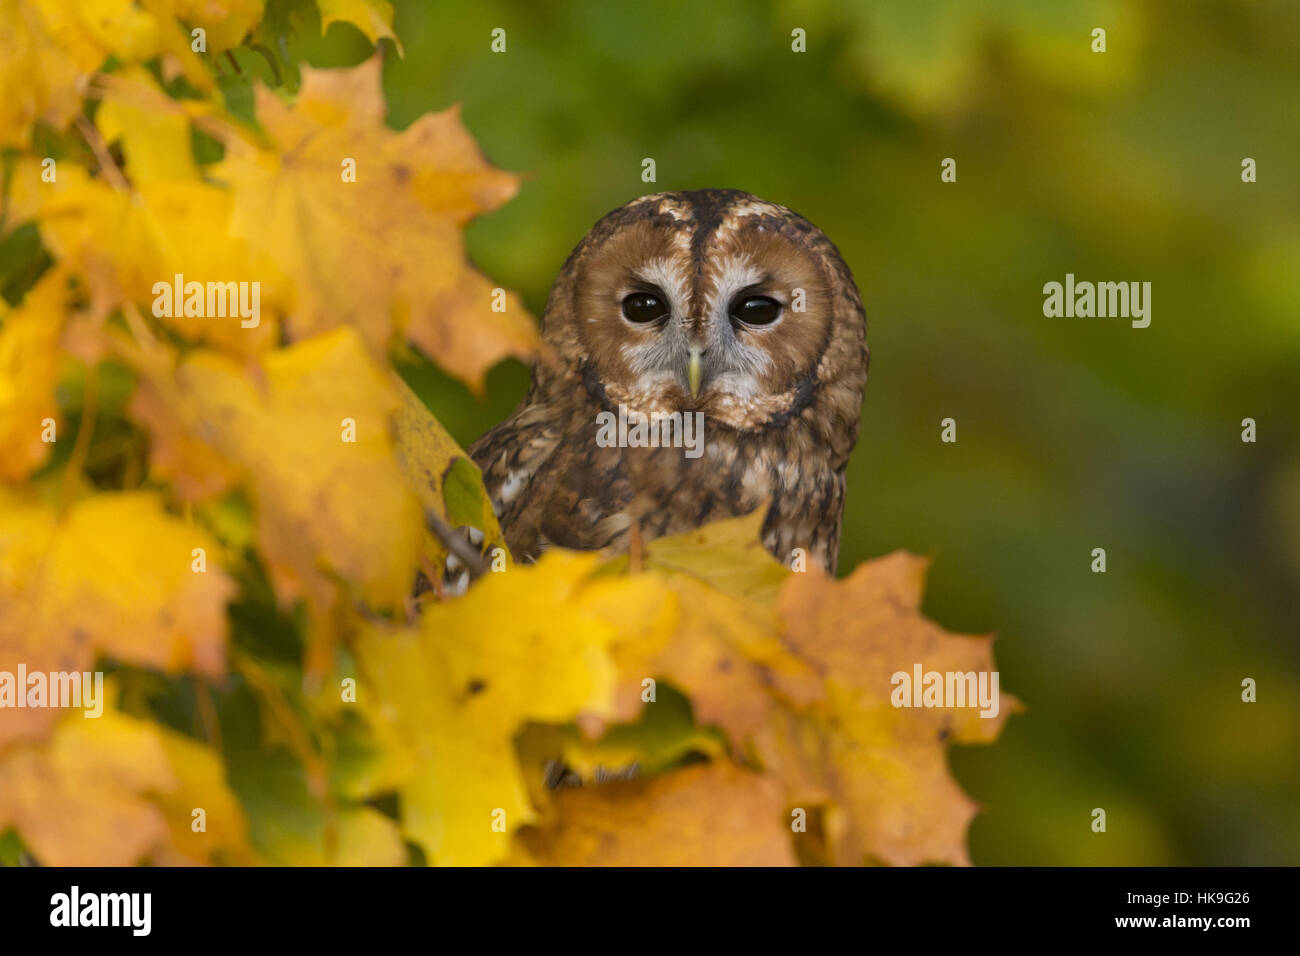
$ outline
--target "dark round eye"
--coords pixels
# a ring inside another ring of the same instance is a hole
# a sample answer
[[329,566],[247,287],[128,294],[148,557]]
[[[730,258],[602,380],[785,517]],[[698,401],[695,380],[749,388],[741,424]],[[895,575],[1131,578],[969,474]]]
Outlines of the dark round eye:
[[781,314],[781,307],[779,303],[767,296],[751,296],[734,303],[730,313],[732,318],[748,325],[757,326],[768,325],[775,321]]
[[628,295],[622,302],[622,313],[630,321],[638,323],[645,323],[657,321],[666,317],[669,311],[663,299],[652,293],[639,292]]

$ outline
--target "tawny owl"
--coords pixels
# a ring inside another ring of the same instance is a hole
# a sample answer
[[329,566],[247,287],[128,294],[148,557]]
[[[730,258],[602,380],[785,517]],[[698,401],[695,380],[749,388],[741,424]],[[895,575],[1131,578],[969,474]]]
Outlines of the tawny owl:
[[514,557],[529,561],[551,545],[584,550],[625,546],[635,524],[645,540],[685,531],[724,517],[746,514],[770,500],[762,544],[786,564],[797,548],[833,573],[837,559],[848,456],[856,440],[869,356],[862,303],[849,269],[829,238],[799,214],[741,191],[710,189],[656,194],[635,200],[603,217],[569,256],[551,291],[541,323],[548,354],[536,363],[530,390],[515,414],[471,446]]

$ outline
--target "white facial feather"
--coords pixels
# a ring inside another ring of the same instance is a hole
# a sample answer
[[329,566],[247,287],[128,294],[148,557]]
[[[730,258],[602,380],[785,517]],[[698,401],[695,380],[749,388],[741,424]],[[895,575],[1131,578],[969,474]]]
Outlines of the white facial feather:
[[[732,327],[729,311],[733,301],[743,290],[761,283],[765,274],[746,254],[721,258],[710,270],[713,292],[708,303],[709,314],[708,335],[710,351],[714,353],[709,360],[718,384],[742,399],[752,397],[758,393],[758,383],[754,380],[769,369],[771,362],[766,350],[746,335],[738,335]],[[784,296],[777,290],[764,290],[764,294],[774,298],[785,307]]]
[[636,269],[637,278],[662,290],[668,297],[670,307],[674,316],[683,315],[689,296],[689,277],[682,262],[664,257],[657,257],[646,262]]
[[[636,388],[640,390],[651,390],[665,383],[678,380],[684,368],[687,345],[681,330],[681,323],[689,302],[689,276],[683,260],[658,257],[646,262],[636,269],[636,278],[659,289],[667,296],[670,315],[669,323],[651,339],[643,342],[624,344],[621,351],[630,368],[637,377]],[[636,290],[630,288],[620,292],[619,300]]]
[[[705,277],[709,278],[707,299],[696,307],[705,317],[703,324],[706,351],[706,369],[714,388],[729,394],[741,402],[762,394],[758,379],[771,367],[770,357],[758,341],[734,331],[728,311],[735,297],[747,288],[761,283],[766,273],[746,255],[732,255],[711,263]],[[637,278],[663,291],[669,300],[670,320],[648,340],[623,344],[621,351],[635,377],[634,389],[647,393],[673,382],[684,385],[684,373],[692,337],[689,330],[694,318],[688,314],[690,290],[688,249],[682,248],[683,255],[676,258],[657,257],[644,263],[634,272]],[[766,294],[786,305],[780,290],[764,290]],[[621,290],[620,299],[636,289]]]
[[713,318],[726,318],[726,311],[734,297],[744,289],[760,282],[765,274],[752,261],[748,255],[726,257],[710,265],[708,275],[712,280],[713,293],[708,304]]

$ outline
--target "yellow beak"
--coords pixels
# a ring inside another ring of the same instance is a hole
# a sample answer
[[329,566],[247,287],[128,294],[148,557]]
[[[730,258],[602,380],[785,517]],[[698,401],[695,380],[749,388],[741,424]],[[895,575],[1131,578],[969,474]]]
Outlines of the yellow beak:
[[700,389],[702,373],[702,350],[697,346],[692,345],[690,349],[688,365],[688,383],[692,399],[697,398]]

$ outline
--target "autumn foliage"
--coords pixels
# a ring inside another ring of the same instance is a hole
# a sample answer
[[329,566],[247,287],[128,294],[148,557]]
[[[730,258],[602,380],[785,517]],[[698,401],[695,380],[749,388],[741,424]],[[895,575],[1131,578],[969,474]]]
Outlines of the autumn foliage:
[[[256,0],[0,0],[0,147],[5,148],[0,319],[0,671],[106,671],[110,698],[100,719],[50,708],[0,709],[0,854],[52,864],[727,864],[967,862],[966,829],[976,809],[946,769],[947,744],[991,740],[1015,702],[989,720],[972,710],[894,708],[889,675],[902,669],[993,670],[989,638],[948,635],[920,614],[924,561],[899,553],[859,567],[843,580],[785,569],[758,545],[759,513],[649,544],[629,556],[550,552],[536,564],[487,573],[461,598],[411,594],[419,571],[439,569],[446,554],[425,518],[485,530],[484,552],[502,545],[476,470],[391,365],[414,349],[476,391],[496,361],[535,354],[536,326],[520,302],[467,264],[460,232],[468,220],[510,200],[520,181],[486,163],[454,110],[424,115],[400,132],[386,126],[380,55],[349,70],[276,63],[281,86],[258,85],[247,110],[218,82],[238,61],[226,51],[270,47],[304,4]],[[154,308],[156,283],[198,280],[260,283],[257,324]],[[398,53],[387,3],[319,1],[318,22],[350,21],[392,56]],[[559,759],[585,784],[549,790],[543,777]]]

